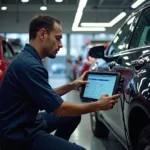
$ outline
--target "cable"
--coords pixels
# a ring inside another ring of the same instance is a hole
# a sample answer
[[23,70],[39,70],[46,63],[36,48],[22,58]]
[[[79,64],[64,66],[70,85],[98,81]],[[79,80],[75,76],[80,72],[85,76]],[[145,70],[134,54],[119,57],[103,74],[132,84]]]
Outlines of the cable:
[[130,104],[130,101],[127,101],[126,97],[125,96],[125,92],[122,87],[123,97],[123,98],[127,104]]
[[123,122],[125,134],[126,139],[127,143],[128,150],[131,150],[131,145],[129,143],[128,138],[128,134],[125,123],[124,110],[124,104],[121,97],[120,96],[121,104],[122,112]]
[[127,146],[128,150],[132,150],[131,146],[128,140],[128,136],[129,137],[125,122],[124,109],[124,107],[125,103],[123,102],[124,99],[126,103],[130,104],[128,103],[130,102],[126,100],[125,94],[123,86],[124,79],[119,80],[121,81],[121,85],[120,88],[121,86],[120,90],[122,91],[123,96],[123,100],[122,99],[120,95],[121,104],[120,102],[122,111],[123,122],[125,134],[126,139],[127,143]]
[[125,103],[128,103],[129,105],[130,101],[127,101],[125,96],[125,92],[123,87],[124,79],[122,77],[120,80],[119,90],[122,91],[123,95],[123,99],[127,102]]

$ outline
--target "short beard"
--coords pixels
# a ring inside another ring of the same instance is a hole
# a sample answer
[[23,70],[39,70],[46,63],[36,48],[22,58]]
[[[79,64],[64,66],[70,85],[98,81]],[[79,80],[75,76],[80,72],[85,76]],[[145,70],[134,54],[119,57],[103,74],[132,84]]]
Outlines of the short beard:
[[48,56],[48,58],[55,59],[57,57],[55,56]]

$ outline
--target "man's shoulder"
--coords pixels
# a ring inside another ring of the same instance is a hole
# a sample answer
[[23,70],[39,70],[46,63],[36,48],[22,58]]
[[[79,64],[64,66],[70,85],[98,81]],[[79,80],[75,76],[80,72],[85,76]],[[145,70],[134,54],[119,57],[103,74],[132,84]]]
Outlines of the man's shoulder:
[[12,65],[15,67],[24,68],[22,69],[27,68],[31,66],[35,66],[33,65],[39,66],[37,65],[41,66],[40,62],[32,55],[29,53],[23,50],[20,54],[19,53],[13,61],[12,60]]

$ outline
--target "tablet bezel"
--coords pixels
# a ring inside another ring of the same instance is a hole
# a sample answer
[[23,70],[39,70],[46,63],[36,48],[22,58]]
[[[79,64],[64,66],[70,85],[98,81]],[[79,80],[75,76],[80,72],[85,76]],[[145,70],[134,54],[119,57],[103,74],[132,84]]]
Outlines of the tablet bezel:
[[[88,75],[90,74],[94,74],[107,75],[111,75],[109,76],[114,75],[116,76],[116,80],[114,86],[114,87],[112,95],[117,94],[118,93],[118,89],[120,78],[120,73],[116,72],[87,72],[84,78],[84,80],[88,80]],[[85,100],[88,101],[96,101],[99,99],[90,98],[82,96],[84,95],[84,93],[86,85],[82,85],[81,93],[80,94],[80,98],[85,101]],[[108,93],[103,93],[106,94]]]

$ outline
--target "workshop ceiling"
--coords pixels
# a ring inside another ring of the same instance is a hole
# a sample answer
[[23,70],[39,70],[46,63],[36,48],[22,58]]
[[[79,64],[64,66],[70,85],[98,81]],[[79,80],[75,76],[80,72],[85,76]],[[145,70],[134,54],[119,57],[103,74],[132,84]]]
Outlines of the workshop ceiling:
[[[77,9],[78,8],[79,0],[63,0],[63,2],[59,3],[55,2],[55,0],[31,0],[27,3],[22,3],[21,0],[0,0],[0,6],[5,5],[9,8],[5,11],[0,10],[0,17],[3,16],[8,17],[5,19],[8,19],[7,23],[7,25],[9,20],[12,22],[16,22],[16,27],[18,22],[22,26],[28,23],[33,16],[40,13],[47,14],[54,16],[60,19],[62,23],[64,33],[70,33],[72,32],[71,28],[72,28],[73,23]],[[109,22],[122,12],[126,12],[127,16],[119,22],[112,27],[110,28],[106,28],[105,34],[106,33],[115,33],[116,31],[124,21],[129,14],[133,11],[134,11],[131,7],[131,6],[135,0],[88,0],[87,4],[83,11],[83,15],[80,21],[80,23],[85,22]],[[46,4],[48,10],[44,11],[40,11],[40,6]],[[22,32],[27,32],[27,29],[22,29]],[[6,22],[4,22],[4,27],[6,24]]]

